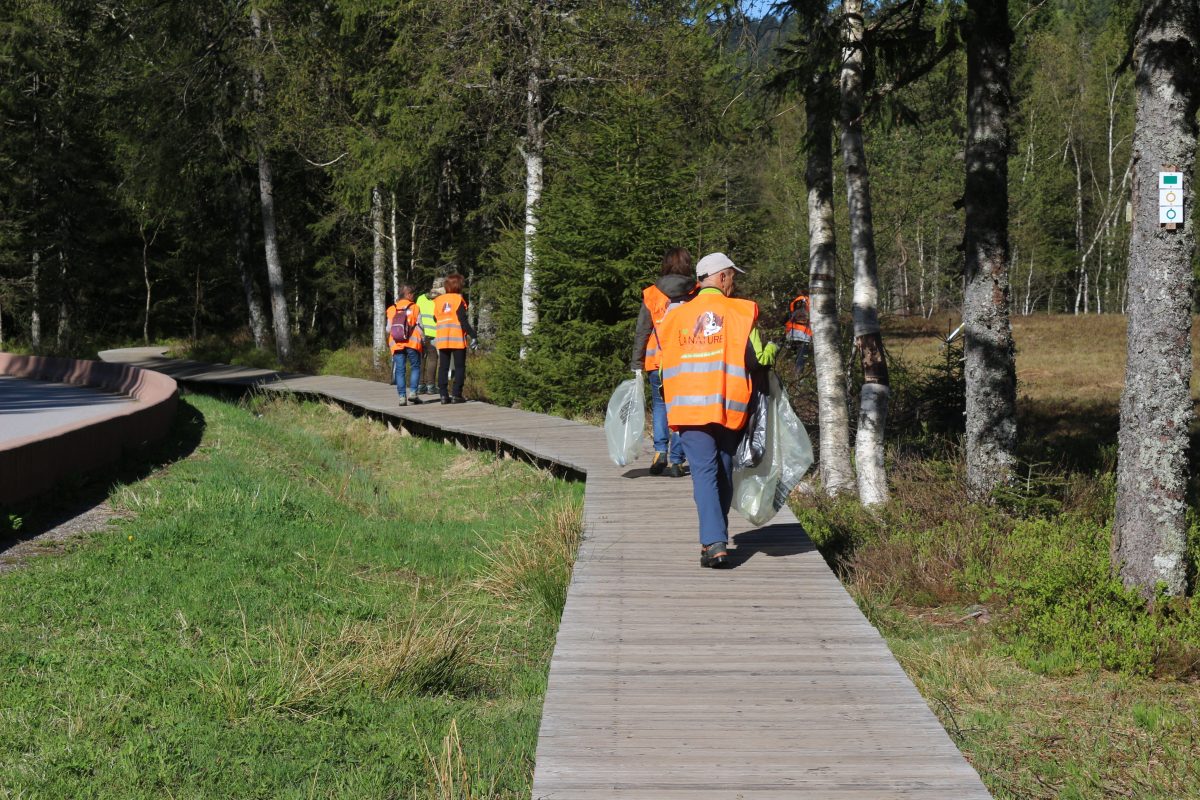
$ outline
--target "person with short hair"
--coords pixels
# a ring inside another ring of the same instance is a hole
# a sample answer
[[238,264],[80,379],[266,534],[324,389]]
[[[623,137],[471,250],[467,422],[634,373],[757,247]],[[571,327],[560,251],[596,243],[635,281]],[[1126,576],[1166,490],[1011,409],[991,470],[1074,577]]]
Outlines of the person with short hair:
[[746,272],[721,252],[708,254],[696,264],[695,273],[701,288],[695,298],[670,310],[660,325],[663,388],[670,428],[678,433],[691,470],[694,500],[698,511],[701,567],[720,568],[731,566],[728,551],[728,515],[733,499],[732,471],[734,454],[747,420],[752,391],[751,371],[774,364],[777,348],[775,344],[762,345],[757,328],[759,309],[755,302],[732,297],[736,275]]
[[[467,402],[462,394],[465,377],[466,349],[477,336],[469,321],[467,313],[468,303],[462,293],[464,278],[459,272],[446,276],[444,285],[445,293],[435,300],[436,337],[435,342],[439,354],[438,365],[438,390],[443,404]],[[454,372],[452,387],[449,381],[449,374],[452,364]]]
[[[414,288],[410,285],[406,284],[399,287],[399,298],[386,310],[387,326],[387,341],[392,353],[393,367],[393,378],[399,397],[399,406],[422,403],[418,395],[421,355],[423,348],[423,335],[419,317],[419,310],[413,299]],[[401,327],[408,331],[408,336],[399,341],[392,337],[398,326],[392,324],[398,314],[404,315],[404,321]]]
[[676,247],[667,251],[662,259],[660,276],[655,283],[643,290],[643,300],[637,320],[630,368],[639,378],[644,371],[650,385],[651,407],[654,454],[649,470],[651,475],[666,475],[670,477],[681,477],[686,474],[685,459],[678,435],[672,436],[667,423],[666,405],[663,399],[660,368],[660,338],[658,327],[672,305],[688,301],[695,294],[696,286],[692,256],[686,248]]

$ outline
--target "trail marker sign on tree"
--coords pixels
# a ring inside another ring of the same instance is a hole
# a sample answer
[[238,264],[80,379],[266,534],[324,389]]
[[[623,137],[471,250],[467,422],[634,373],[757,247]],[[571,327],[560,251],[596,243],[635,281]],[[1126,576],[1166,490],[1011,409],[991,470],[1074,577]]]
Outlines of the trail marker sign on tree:
[[1159,222],[1171,231],[1184,222],[1183,193],[1183,173],[1174,171],[1164,171],[1159,173],[1158,187],[1159,191]]

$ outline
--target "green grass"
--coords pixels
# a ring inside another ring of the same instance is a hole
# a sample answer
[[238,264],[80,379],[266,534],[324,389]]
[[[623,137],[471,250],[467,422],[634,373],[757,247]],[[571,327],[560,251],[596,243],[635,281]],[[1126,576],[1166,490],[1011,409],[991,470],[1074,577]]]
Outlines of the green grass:
[[[527,797],[548,663],[578,524],[581,489],[523,464],[400,435],[326,405],[259,399],[237,406],[194,395],[186,403],[203,421],[203,435],[192,455],[114,493],[114,504],[129,517],[63,555],[46,556],[0,580],[0,798],[326,798]],[[531,564],[507,564],[525,551],[560,553]]]
[[959,624],[956,610],[887,610],[873,615],[894,653],[996,798],[1088,798],[1136,797],[1140,800],[1170,800],[1200,796],[1200,688],[1192,681],[1156,680],[1095,670],[1052,676],[1026,669],[996,647],[989,629]]

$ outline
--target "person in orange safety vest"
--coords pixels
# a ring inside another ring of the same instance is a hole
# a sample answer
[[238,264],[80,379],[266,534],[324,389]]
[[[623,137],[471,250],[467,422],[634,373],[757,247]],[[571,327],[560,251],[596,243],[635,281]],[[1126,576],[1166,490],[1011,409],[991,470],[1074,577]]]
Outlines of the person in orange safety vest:
[[694,270],[701,289],[694,299],[669,311],[659,328],[661,340],[661,373],[669,427],[678,433],[692,474],[694,500],[697,506],[702,567],[722,568],[730,566],[728,550],[728,515],[733,499],[732,460],[747,419],[752,392],[751,371],[774,363],[777,347],[774,343],[763,346],[757,330],[758,306],[752,301],[732,298],[735,275],[745,272],[723,253],[712,253],[699,260]]
[[650,384],[651,410],[654,456],[648,472],[652,475],[665,475],[669,477],[683,477],[686,473],[682,446],[678,436],[672,436],[668,424],[659,368],[659,325],[672,305],[691,299],[696,289],[692,256],[686,248],[676,247],[667,251],[662,260],[660,276],[656,282],[643,290],[643,299],[636,325],[630,369],[640,378],[644,370]]
[[[454,273],[447,276],[444,283],[445,293],[435,300],[436,346],[439,354],[438,371],[438,387],[442,404],[466,402],[462,394],[465,377],[465,357],[468,346],[474,347],[470,340],[478,338],[469,321],[467,314],[468,303],[462,294],[464,280],[462,274]],[[453,386],[449,381],[449,374],[452,362],[454,373]]]
[[[393,363],[393,376],[401,406],[421,403],[418,393],[423,336],[419,318],[419,309],[413,299],[414,291],[412,285],[403,285],[399,287],[400,297],[386,310],[387,326],[387,342],[391,351]],[[399,342],[394,336],[401,336]],[[397,314],[402,316],[397,322]]]
[[793,344],[796,349],[795,367],[798,375],[803,371],[812,342],[813,336],[810,317],[811,309],[811,300],[808,292],[801,292],[790,304],[785,323],[785,340]]

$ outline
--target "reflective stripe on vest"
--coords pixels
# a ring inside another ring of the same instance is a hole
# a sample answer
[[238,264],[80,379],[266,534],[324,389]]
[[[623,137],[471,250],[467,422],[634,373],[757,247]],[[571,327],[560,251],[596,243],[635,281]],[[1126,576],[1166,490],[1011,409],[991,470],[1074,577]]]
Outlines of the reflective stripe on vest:
[[663,388],[670,428],[716,424],[735,430],[744,427],[751,398],[751,382],[746,363],[746,351],[758,312],[753,302],[728,298],[716,292],[702,293],[688,303],[670,310],[661,324]]
[[681,410],[685,408],[693,408],[704,409],[711,406],[715,409],[723,408],[725,412],[734,412],[745,413],[748,409],[750,403],[725,399],[719,394],[712,395],[693,395],[677,396],[667,403],[669,415],[672,409]]
[[738,378],[748,378],[748,372],[745,367],[726,363],[722,361],[705,361],[701,362],[686,362],[662,370],[662,379],[666,380],[685,373],[693,373],[711,372],[724,370],[727,376]]
[[439,349],[465,349],[467,345],[465,334],[458,318],[458,309],[466,303],[461,294],[445,294],[435,300],[436,333],[435,346]]
[[646,344],[644,369],[648,371],[656,369],[660,366],[660,337],[659,326],[664,318],[670,305],[670,298],[654,285],[652,285],[643,290],[643,301],[649,312],[652,325],[651,332]]

